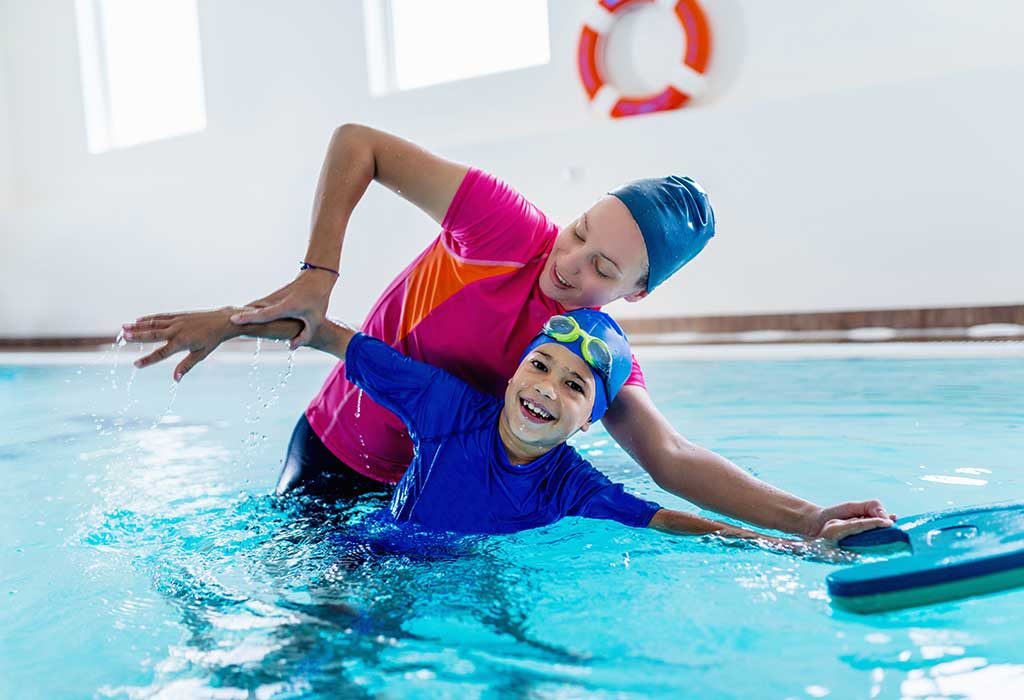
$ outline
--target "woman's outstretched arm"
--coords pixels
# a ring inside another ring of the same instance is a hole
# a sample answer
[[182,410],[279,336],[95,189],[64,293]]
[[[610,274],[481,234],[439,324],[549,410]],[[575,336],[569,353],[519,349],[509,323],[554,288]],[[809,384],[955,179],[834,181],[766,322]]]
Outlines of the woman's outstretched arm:
[[763,527],[810,537],[822,537],[836,540],[864,529],[889,526],[895,520],[878,500],[852,501],[829,507],[821,507],[762,481],[725,458],[684,438],[658,409],[645,388],[625,386],[602,420],[609,433],[651,476],[661,488],[704,508]]

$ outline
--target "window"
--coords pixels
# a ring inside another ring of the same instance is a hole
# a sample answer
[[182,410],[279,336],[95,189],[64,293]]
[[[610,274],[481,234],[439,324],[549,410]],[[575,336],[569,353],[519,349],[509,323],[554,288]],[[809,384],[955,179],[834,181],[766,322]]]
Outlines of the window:
[[206,122],[198,23],[197,0],[76,0],[80,60],[89,152],[95,153],[203,130]]
[[377,95],[545,64],[550,61],[550,43],[546,0],[364,0],[370,86],[372,94]]

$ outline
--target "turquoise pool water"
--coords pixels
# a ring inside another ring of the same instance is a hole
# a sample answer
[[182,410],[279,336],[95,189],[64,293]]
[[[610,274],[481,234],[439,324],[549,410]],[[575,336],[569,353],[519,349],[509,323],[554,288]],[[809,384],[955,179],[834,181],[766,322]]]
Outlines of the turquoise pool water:
[[[359,525],[378,503],[324,510],[307,503],[270,498],[290,429],[330,367],[317,364],[207,362],[186,379],[172,399],[169,364],[132,375],[127,347],[114,365],[18,366],[0,365],[0,697],[675,697],[768,698],[1024,697],[1024,591],[868,617],[833,610],[823,581],[833,566],[574,518],[550,527],[426,554],[338,543],[337,533],[364,533]],[[937,360],[656,361],[644,363],[655,399],[683,434],[733,459],[767,481],[821,503],[880,496],[897,515],[1024,497],[1024,359],[949,359]],[[663,494],[598,429],[576,443],[609,476],[666,505],[697,510]]]

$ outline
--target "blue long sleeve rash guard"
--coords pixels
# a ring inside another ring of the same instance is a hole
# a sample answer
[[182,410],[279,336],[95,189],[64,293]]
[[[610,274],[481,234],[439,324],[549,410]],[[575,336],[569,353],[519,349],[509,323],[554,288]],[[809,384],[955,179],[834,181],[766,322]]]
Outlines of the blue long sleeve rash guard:
[[379,340],[359,332],[349,343],[345,359],[347,378],[404,421],[414,444],[414,459],[398,484],[390,504],[391,515],[398,521],[415,523],[430,529],[479,534],[516,532],[549,524],[567,516],[611,519],[633,527],[646,527],[660,506],[627,493],[621,484],[613,483],[564,442],[528,465],[511,465],[497,430],[503,402],[480,392],[442,369],[410,359]]

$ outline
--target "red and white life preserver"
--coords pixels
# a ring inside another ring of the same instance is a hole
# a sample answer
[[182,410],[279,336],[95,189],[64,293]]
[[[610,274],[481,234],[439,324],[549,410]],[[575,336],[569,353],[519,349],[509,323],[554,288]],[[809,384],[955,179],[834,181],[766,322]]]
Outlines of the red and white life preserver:
[[705,71],[710,57],[711,39],[710,31],[705,15],[697,0],[653,0],[659,4],[669,7],[679,22],[686,38],[685,54],[681,63],[674,69],[668,85],[660,92],[644,96],[624,96],[601,76],[599,56],[600,43],[617,18],[616,13],[629,6],[652,0],[600,0],[584,23],[578,44],[578,67],[582,83],[594,108],[615,118],[680,108],[692,97],[700,95],[706,88]]

